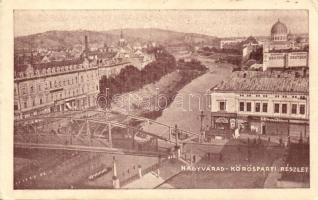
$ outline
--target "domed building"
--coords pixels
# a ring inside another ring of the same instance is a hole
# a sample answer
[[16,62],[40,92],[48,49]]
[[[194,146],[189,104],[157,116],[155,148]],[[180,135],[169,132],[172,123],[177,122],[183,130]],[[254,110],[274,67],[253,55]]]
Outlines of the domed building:
[[264,43],[263,48],[263,71],[270,69],[270,70],[277,69],[281,70],[282,69],[294,69],[292,70],[300,69],[304,69],[308,68],[308,52],[303,49],[295,47],[295,40],[293,36],[290,32],[285,24],[278,19],[272,26],[270,31],[270,40]]
[[278,19],[278,21],[272,26],[271,31],[271,40],[274,41],[287,41],[288,31],[287,26]]

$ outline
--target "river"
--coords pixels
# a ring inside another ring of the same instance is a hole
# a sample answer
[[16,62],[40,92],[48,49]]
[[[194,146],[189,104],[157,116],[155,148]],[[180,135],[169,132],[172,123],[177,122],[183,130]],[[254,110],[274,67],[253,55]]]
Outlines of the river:
[[[199,132],[200,128],[200,111],[204,111],[203,125],[204,127],[210,124],[210,114],[209,110],[207,106],[207,91],[212,87],[218,83],[230,77],[232,69],[231,65],[221,64],[216,64],[213,60],[201,57],[197,57],[203,64],[210,69],[204,74],[193,80],[179,91],[176,96],[172,103],[163,111],[161,116],[155,121],[172,126],[177,125],[179,129],[195,132]],[[168,132],[167,128],[156,124],[152,124],[148,125],[144,125],[143,129],[164,136],[168,137]]]

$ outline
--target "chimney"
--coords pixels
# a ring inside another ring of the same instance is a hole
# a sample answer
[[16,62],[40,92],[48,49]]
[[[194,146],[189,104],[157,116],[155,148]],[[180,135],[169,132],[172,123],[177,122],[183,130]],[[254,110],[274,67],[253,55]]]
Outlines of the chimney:
[[88,41],[88,37],[89,36],[85,35],[85,51],[88,52],[89,50]]

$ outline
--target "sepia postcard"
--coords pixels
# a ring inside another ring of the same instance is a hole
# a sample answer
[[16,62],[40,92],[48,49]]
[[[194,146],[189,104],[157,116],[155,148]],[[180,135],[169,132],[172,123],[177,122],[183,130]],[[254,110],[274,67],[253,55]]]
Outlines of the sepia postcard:
[[31,1],[21,1],[14,2],[0,1],[1,9],[1,70],[1,154],[0,199],[215,199],[317,199],[317,137],[316,133],[317,111],[317,56],[318,32],[317,28],[318,2],[314,1],[216,1],[188,2],[183,5],[183,1],[136,1],[121,1],[117,3],[72,1]]

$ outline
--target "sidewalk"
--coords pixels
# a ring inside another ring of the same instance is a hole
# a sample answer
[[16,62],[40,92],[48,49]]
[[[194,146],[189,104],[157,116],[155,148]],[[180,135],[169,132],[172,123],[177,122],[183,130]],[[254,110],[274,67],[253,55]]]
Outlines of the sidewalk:
[[185,165],[183,162],[175,159],[170,159],[172,160],[167,160],[163,161],[160,167],[160,174],[158,177],[157,172],[158,171],[152,171],[146,174],[139,179],[136,180],[122,187],[123,188],[127,189],[131,188],[138,189],[148,189],[155,188],[159,186],[169,179],[175,176],[181,172],[181,165]]
[[[277,171],[269,173],[264,183],[264,188],[277,188],[277,180],[281,178],[281,174]],[[281,159],[278,159],[274,162],[272,166],[283,166],[283,158],[279,158]]]

